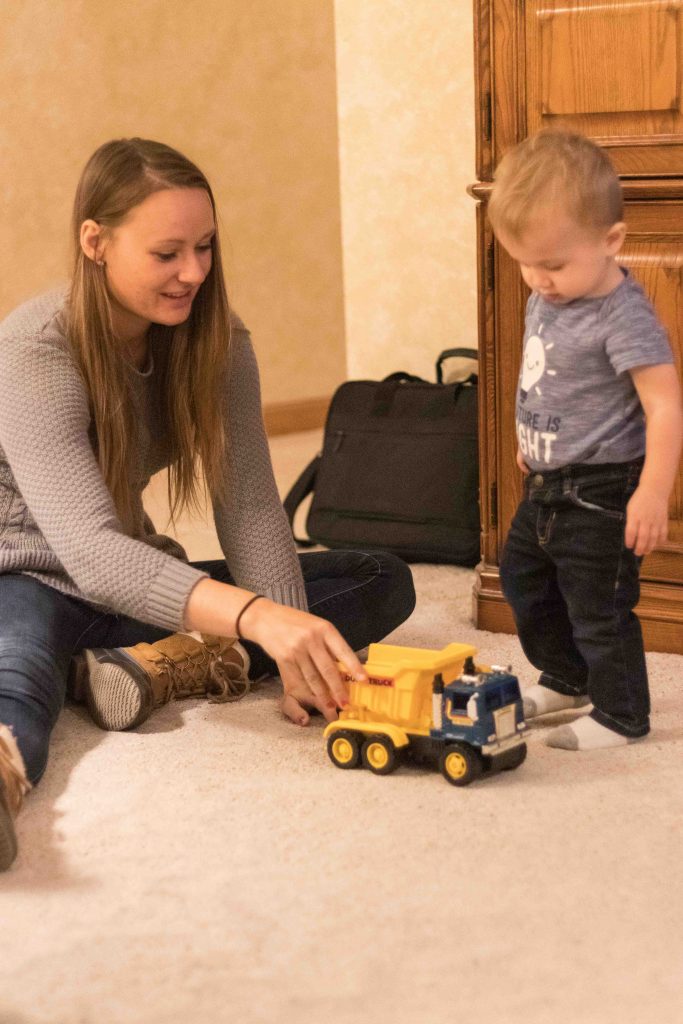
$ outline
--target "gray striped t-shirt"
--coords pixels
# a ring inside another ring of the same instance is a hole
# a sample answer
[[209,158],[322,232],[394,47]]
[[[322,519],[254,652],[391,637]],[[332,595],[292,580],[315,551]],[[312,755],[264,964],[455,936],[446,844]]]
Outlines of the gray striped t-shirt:
[[674,363],[666,332],[639,284],[622,268],[625,280],[607,296],[581,299],[560,306],[547,302],[537,293],[532,293],[527,303],[523,358],[518,385],[516,407],[517,439],[525,462],[533,470],[554,469],[577,463],[599,464],[629,461],[645,454],[644,412],[628,370],[641,366]]

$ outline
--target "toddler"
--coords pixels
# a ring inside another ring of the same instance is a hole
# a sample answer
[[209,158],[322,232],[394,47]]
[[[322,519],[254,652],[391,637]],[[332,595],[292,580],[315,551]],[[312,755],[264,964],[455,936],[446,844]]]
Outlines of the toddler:
[[512,608],[525,655],[541,673],[539,682],[524,693],[527,718],[592,704],[591,713],[550,732],[547,745],[575,751],[622,746],[649,733],[649,695],[641,628],[633,609],[639,599],[639,561],[667,538],[669,498],[678,468],[682,429],[680,386],[667,336],[639,284],[615,261],[625,237],[622,188],[606,153],[583,136],[562,131],[543,131],[506,153],[497,171],[488,213],[498,241],[518,264],[531,293],[527,304],[523,357],[516,400],[517,462],[525,476],[523,497],[511,525],[499,569],[503,591]]

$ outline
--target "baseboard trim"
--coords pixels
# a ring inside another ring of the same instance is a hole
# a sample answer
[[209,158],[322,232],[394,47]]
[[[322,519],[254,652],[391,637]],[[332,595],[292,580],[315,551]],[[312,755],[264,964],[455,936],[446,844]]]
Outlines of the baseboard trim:
[[[669,584],[641,579],[641,599],[635,610],[640,620],[643,632],[645,650],[679,654],[683,654],[683,590],[678,583]],[[515,633],[516,629],[511,611],[502,594],[497,567],[481,563],[477,567],[473,592],[473,620],[477,629],[497,633]]]
[[312,398],[282,402],[269,403],[263,406],[264,421],[268,435],[272,436],[320,428],[324,425],[330,403],[331,397]]

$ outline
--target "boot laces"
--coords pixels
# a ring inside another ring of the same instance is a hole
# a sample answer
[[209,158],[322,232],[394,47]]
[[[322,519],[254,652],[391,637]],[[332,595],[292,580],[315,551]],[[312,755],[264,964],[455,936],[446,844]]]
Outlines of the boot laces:
[[167,678],[167,700],[174,696],[198,696],[206,693],[209,702],[221,703],[240,699],[248,692],[250,684],[245,672],[235,663],[222,660],[220,646],[195,641],[186,645],[182,644],[182,653],[171,657],[157,647],[163,669],[161,674]]
[[229,702],[239,700],[249,692],[250,682],[246,674],[239,673],[237,666],[226,664],[218,658],[214,658],[211,664],[209,672],[209,680],[207,684],[207,697],[209,702],[216,703]]

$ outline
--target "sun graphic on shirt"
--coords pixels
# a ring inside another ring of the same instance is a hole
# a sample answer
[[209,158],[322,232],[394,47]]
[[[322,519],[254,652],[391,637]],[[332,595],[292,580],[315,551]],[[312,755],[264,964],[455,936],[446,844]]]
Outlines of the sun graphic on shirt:
[[545,346],[541,336],[544,325],[540,324],[537,334],[533,335],[527,340],[524,350],[520,390],[522,401],[526,400],[528,393],[532,388],[537,395],[541,397],[542,393],[538,383],[546,372],[549,376],[556,376],[556,370],[546,369],[546,352],[554,348],[554,343],[550,342]]

